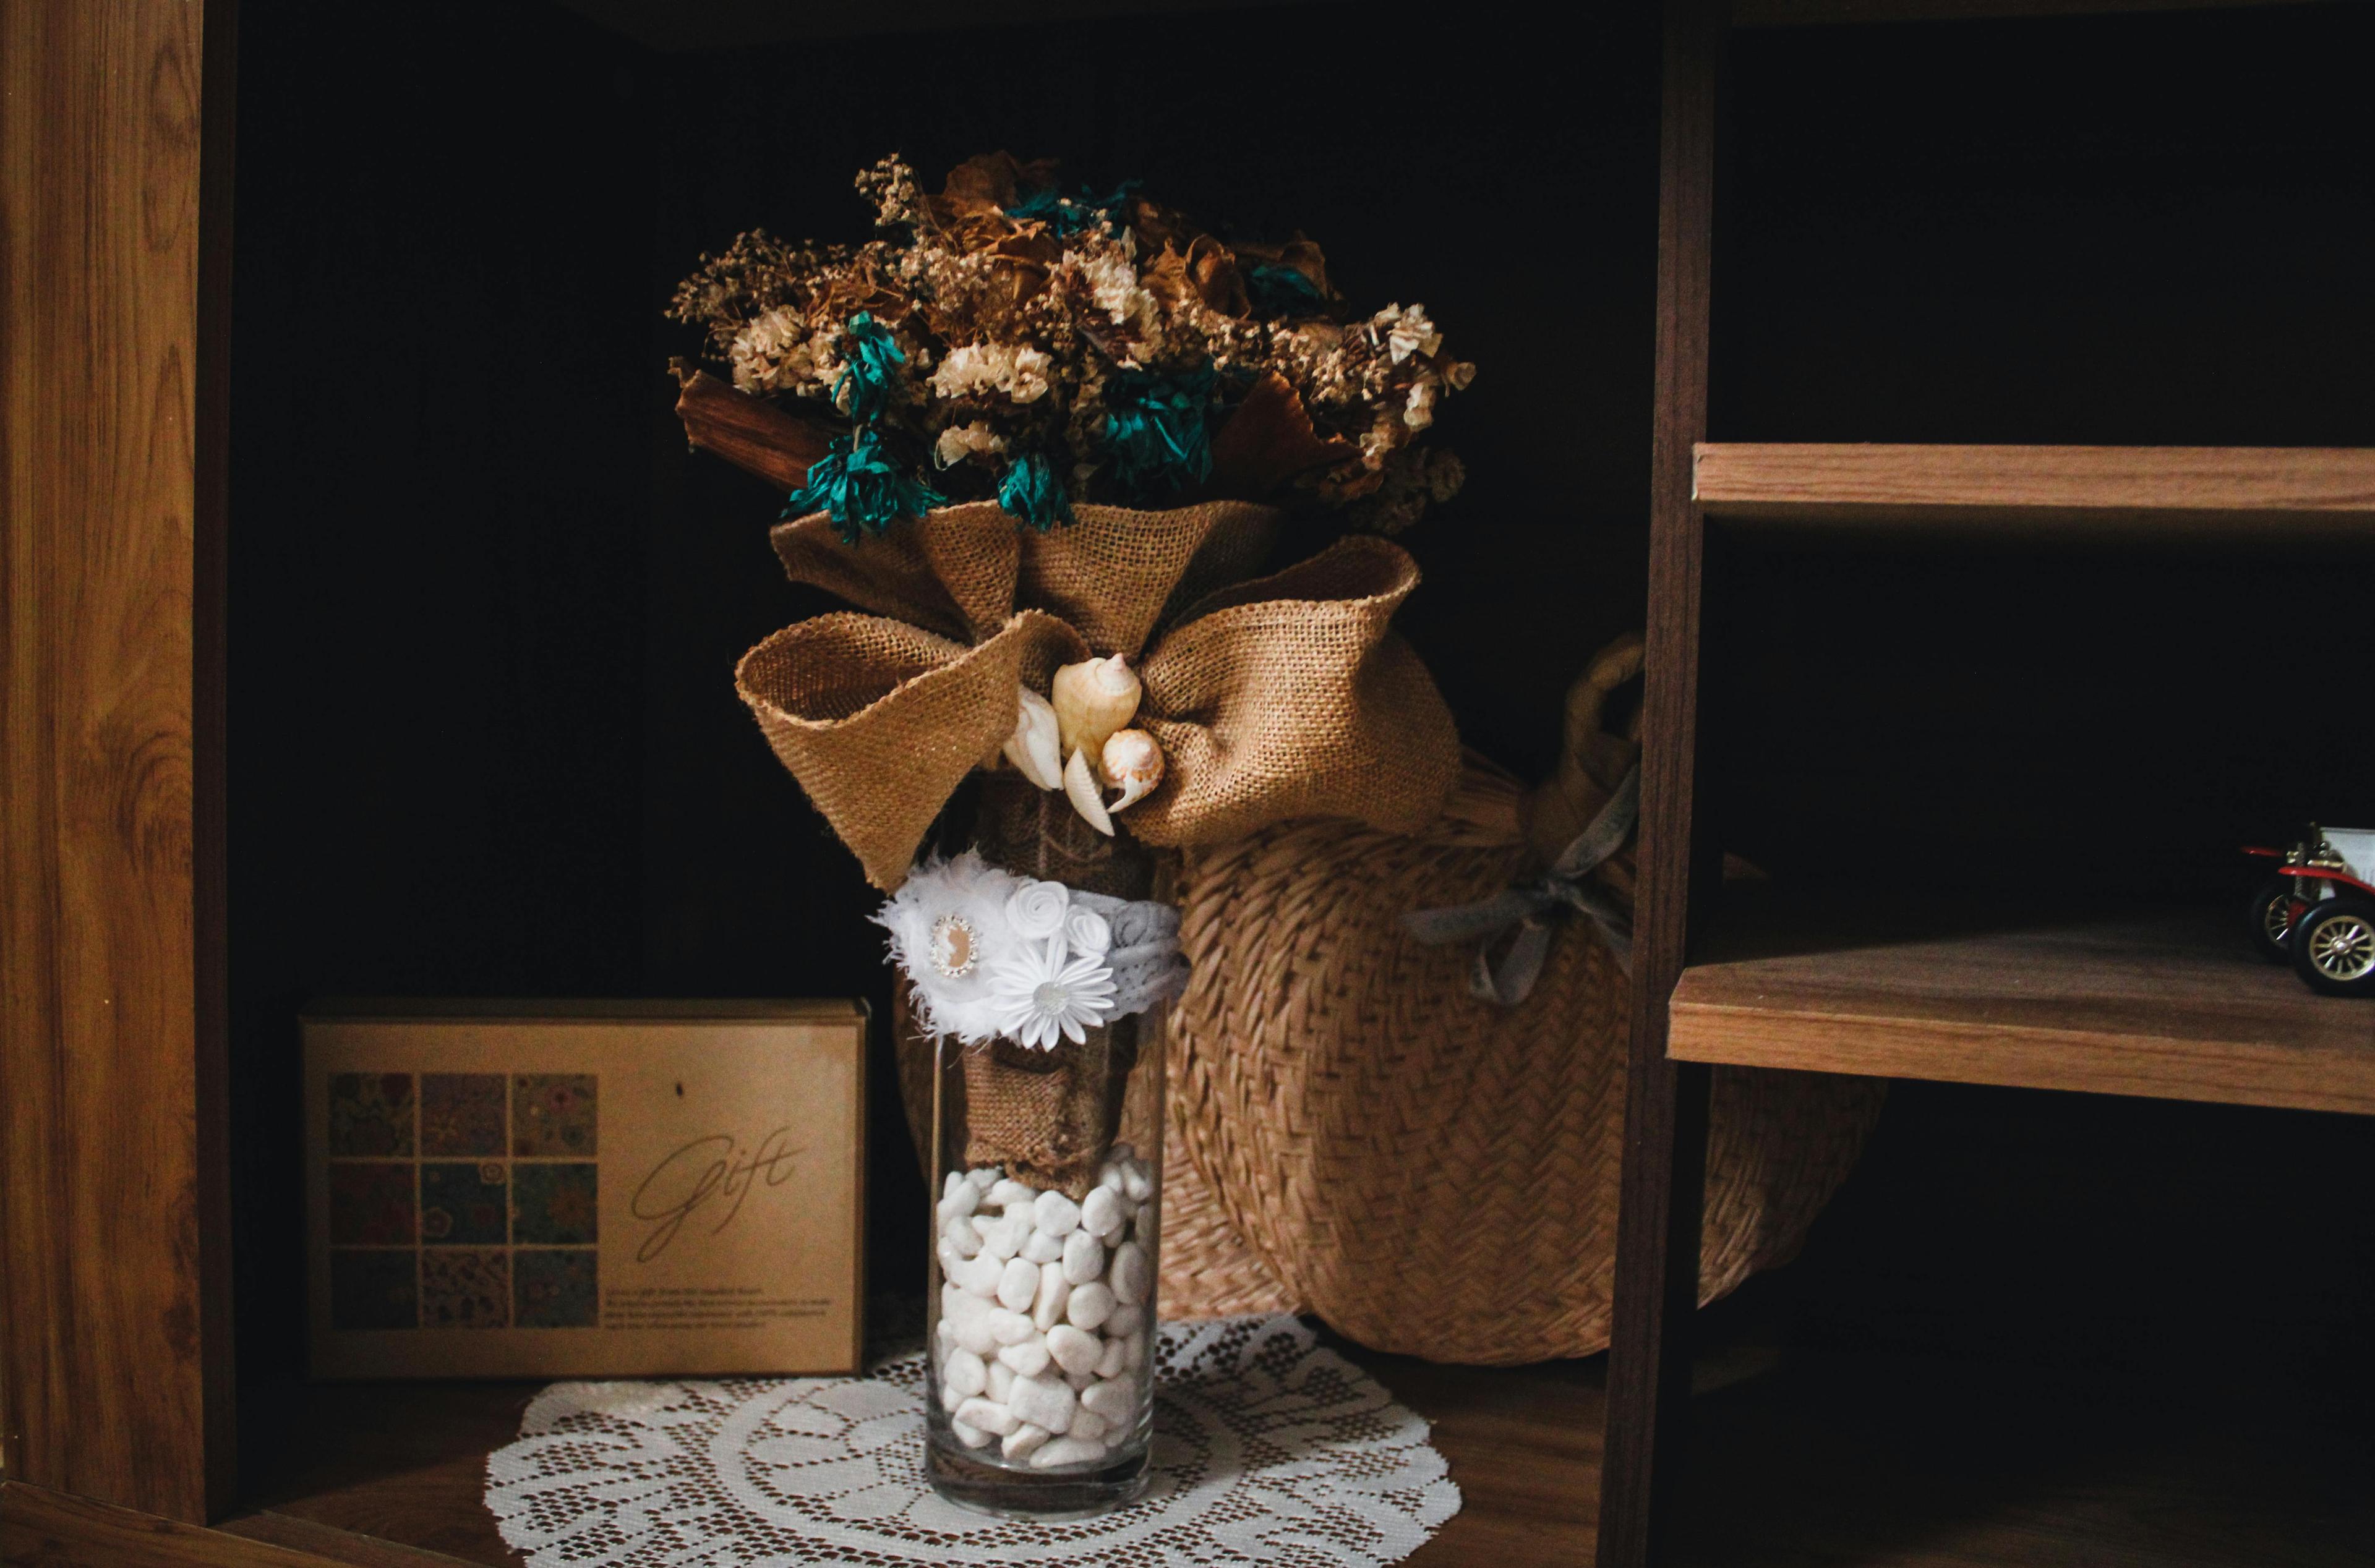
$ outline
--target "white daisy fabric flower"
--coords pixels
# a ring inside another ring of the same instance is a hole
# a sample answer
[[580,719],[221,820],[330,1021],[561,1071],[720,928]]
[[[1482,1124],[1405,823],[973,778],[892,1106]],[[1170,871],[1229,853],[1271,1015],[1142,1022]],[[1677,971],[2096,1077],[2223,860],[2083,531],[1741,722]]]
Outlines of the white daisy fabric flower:
[[1052,1050],[1060,1037],[1084,1043],[1086,1028],[1103,1023],[1113,1008],[1114,976],[1101,956],[1068,957],[1061,941],[1022,942],[989,973],[989,994],[1000,1033],[1039,1050]]
[[1060,937],[1063,932],[1069,905],[1069,890],[1061,883],[1051,880],[1023,880],[1008,900],[1007,918],[1015,935],[1028,942]]
[[987,1041],[998,1032],[990,1001],[987,972],[1018,944],[1005,910],[1020,880],[969,852],[952,859],[918,866],[875,917],[890,933],[892,956],[911,984],[920,1020],[928,1032],[952,1035],[968,1043]]

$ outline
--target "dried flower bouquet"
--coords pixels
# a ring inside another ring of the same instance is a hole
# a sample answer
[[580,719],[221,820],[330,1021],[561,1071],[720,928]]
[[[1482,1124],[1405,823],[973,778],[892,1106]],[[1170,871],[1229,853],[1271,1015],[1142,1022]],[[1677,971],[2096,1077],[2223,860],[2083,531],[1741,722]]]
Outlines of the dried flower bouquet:
[[[1424,667],[1388,626],[1418,573],[1388,532],[1459,487],[1457,460],[1416,446],[1440,396],[1470,380],[1420,306],[1351,312],[1311,242],[1230,246],[1125,186],[1104,196],[1064,194],[1050,165],[977,157],[928,197],[895,158],[859,176],[883,236],[860,246],[792,245],[748,233],[681,287],[672,313],[703,328],[732,383],[679,365],[690,438],[789,490],[773,542],[787,574],[862,607],[788,626],[744,656],[737,684],[779,757],[889,900],[879,915],[902,975],[904,1051],[930,1092],[937,1277],[928,1474],[947,1496],[1006,1511],[1069,1512],[1113,1504],[1142,1484],[1151,1419],[1152,1287],[1159,1232],[1164,1008],[1186,983],[1164,856],[1294,817],[1349,817],[1386,830],[1415,828],[1439,810],[1459,767],[1453,724]],[[1337,509],[1353,529],[1312,559],[1261,575],[1285,500]]]
[[[1363,316],[1334,288],[1319,246],[1298,234],[1282,244],[1227,243],[1126,184],[1105,195],[1064,194],[1053,165],[998,154],[975,158],[951,172],[939,195],[923,195],[910,169],[894,156],[858,175],[858,187],[874,204],[880,238],[859,245],[788,244],[753,230],[680,285],[671,313],[702,328],[738,389],[845,425],[794,500],[795,512],[827,509],[849,536],[883,529],[943,500],[992,499],[1036,528],[1070,519],[1077,501],[1147,504],[1188,493],[1241,493],[1242,466],[1261,426],[1302,437],[1295,485],[1358,526],[1393,533],[1458,489],[1462,471],[1450,453],[1414,447],[1441,397],[1468,384],[1474,368],[1452,357],[1423,306],[1390,304]],[[1216,431],[1251,412],[1234,446]]]

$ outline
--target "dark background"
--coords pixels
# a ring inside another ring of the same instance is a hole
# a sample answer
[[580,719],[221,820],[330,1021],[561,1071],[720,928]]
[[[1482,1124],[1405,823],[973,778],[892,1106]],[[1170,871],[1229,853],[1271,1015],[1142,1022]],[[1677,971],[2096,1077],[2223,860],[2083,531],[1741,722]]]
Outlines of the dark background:
[[[301,1371],[296,1008],[315,995],[888,995],[863,880],[767,751],[730,686],[739,653],[820,602],[783,584],[763,539],[779,499],[681,442],[664,360],[692,344],[657,314],[676,279],[741,229],[860,239],[853,171],[894,148],[928,178],[978,149],[1060,155],[1082,180],[1143,176],[1152,194],[1256,235],[1307,230],[1357,301],[1423,301],[1481,374],[1437,427],[1470,466],[1469,490],[1407,537],[1427,577],[1403,619],[1475,747],[1529,775],[1551,762],[1561,690],[1595,648],[1642,616],[1654,257],[1656,39],[1647,12],[1544,24],[1534,12],[1313,5],[664,53],[524,2],[351,7],[249,0],[242,14],[233,362],[231,895],[242,1372],[260,1411]],[[1732,439],[2374,443],[2365,12],[2345,7],[2105,20],[1819,29],[1743,38],[1719,263],[1715,434]],[[2375,738],[2363,710],[2375,565],[2343,552],[1932,552],[1742,543],[1719,554],[1707,702],[1725,841],[1789,880],[1825,880],[1883,855],[1905,895],[2226,899],[2239,836],[2375,814]],[[2349,1346],[2375,1277],[2370,1128],[2338,1117],[1907,1085],[1805,1255],[1728,1307],[1793,1336],[2138,1375],[2211,1348],[2245,1377]],[[885,1070],[878,1070],[870,1222],[878,1288],[920,1277],[922,1196]]]

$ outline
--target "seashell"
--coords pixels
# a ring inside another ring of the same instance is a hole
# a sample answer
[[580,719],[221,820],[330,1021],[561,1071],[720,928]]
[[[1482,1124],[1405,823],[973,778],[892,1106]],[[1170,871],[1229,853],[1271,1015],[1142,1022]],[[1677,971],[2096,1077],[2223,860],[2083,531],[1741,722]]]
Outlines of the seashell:
[[1032,784],[1044,790],[1052,791],[1062,786],[1062,752],[1059,747],[1059,727],[1057,712],[1050,702],[1024,686],[1019,689],[1018,716],[1014,734],[1004,743],[1003,754]]
[[1119,812],[1144,797],[1159,785],[1164,773],[1164,758],[1159,743],[1152,734],[1142,729],[1127,728],[1117,731],[1105,741],[1101,755],[1101,772],[1104,783],[1121,791],[1120,798],[1109,804],[1108,811]]
[[1092,759],[1098,757],[1106,737],[1128,725],[1138,710],[1142,690],[1140,678],[1119,654],[1106,659],[1093,659],[1060,667],[1051,682],[1052,703],[1058,722],[1061,752],[1085,751]]
[[1078,812],[1096,830],[1106,836],[1113,836],[1114,829],[1109,816],[1103,803],[1097,784],[1090,769],[1085,752],[1075,749],[1064,769],[1063,781],[1066,795]]

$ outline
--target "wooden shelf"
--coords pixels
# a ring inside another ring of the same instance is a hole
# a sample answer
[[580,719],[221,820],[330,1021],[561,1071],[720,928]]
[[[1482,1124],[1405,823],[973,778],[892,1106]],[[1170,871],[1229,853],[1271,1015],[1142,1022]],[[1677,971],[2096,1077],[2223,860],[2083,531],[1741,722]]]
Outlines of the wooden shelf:
[[2289,970],[2260,961],[2247,949],[2235,914],[2207,912],[2086,922],[1968,926],[1954,934],[1856,937],[1839,921],[1776,907],[1750,913],[1708,961],[1686,968],[1671,1003],[1669,1053],[1674,1059],[2273,1106],[2375,1114],[2375,1003],[2311,994]]
[[2375,449],[2146,447],[1725,442],[1695,445],[1695,499],[1708,516],[1750,522],[1837,525],[1925,525],[2095,531],[2322,532],[2375,524]]

